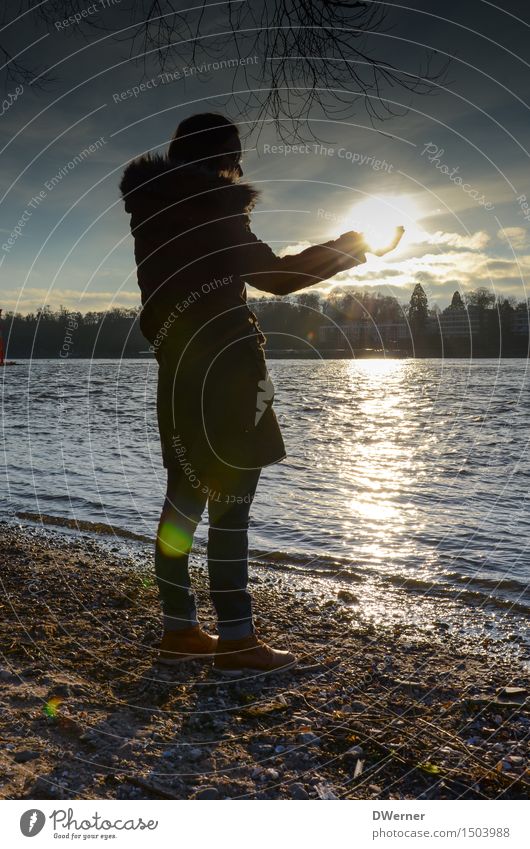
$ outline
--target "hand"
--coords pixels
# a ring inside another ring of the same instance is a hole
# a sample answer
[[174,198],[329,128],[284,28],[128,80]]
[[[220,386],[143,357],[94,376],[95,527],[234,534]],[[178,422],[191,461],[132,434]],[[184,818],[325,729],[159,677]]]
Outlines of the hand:
[[341,234],[335,241],[335,245],[337,249],[345,253],[353,256],[366,253],[369,249],[368,245],[362,233],[352,230]]
[[380,257],[395,249],[401,240],[405,231],[405,227],[401,226],[396,227],[395,235],[389,245],[383,248],[377,250],[371,251],[374,255]]

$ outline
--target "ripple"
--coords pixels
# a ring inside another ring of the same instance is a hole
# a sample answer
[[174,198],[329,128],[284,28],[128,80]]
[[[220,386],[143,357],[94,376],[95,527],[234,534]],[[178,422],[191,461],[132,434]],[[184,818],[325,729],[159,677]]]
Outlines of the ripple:
[[[289,460],[264,470],[253,509],[251,545],[257,559],[279,569],[313,570],[315,574],[353,581],[376,577],[419,592],[447,592],[469,604],[517,603],[528,598],[526,587],[530,576],[530,522],[528,500],[530,413],[529,378],[527,361],[401,360],[397,361],[273,360],[270,364]],[[154,537],[166,479],[161,465],[155,414],[156,375],[151,361],[74,361],[59,371],[54,361],[21,362],[14,379],[2,381],[6,465],[1,472],[8,499],[0,511],[13,510],[36,521],[145,541]],[[59,417],[57,406],[59,396],[66,403]],[[203,527],[199,528],[198,541],[205,539]]]

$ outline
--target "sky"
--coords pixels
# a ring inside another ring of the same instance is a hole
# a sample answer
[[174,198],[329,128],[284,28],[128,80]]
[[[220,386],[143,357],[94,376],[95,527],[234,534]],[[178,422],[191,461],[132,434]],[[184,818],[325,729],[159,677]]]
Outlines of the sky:
[[352,229],[363,231],[373,243],[384,241],[395,224],[404,224],[407,233],[398,251],[383,258],[369,257],[368,263],[314,288],[324,294],[336,285],[374,288],[407,302],[414,284],[421,281],[432,305],[447,306],[453,292],[484,286],[497,295],[527,299],[526,279],[530,270],[529,63],[530,8],[526,2],[431,2],[424,0],[389,3],[386,30],[367,37],[365,45],[405,74],[419,71],[430,50],[438,51],[436,62],[452,60],[442,81],[430,95],[411,95],[397,87],[384,92],[399,114],[372,124],[360,100],[351,95],[352,108],[340,117],[330,109],[315,107],[301,123],[304,138],[296,150],[287,148],[268,117],[256,123],[256,111],[232,91],[263,87],[271,60],[243,35],[230,47],[217,35],[226,29],[226,3],[209,4],[200,22],[213,47],[223,45],[216,60],[246,58],[246,74],[222,68],[190,71],[185,52],[173,57],[167,67],[173,77],[163,78],[155,56],[149,55],[146,67],[133,58],[143,50],[126,39],[131,18],[126,0],[88,0],[74,5],[84,13],[81,25],[59,19],[44,27],[35,9],[17,18],[18,3],[6,4],[12,11],[0,25],[0,44],[31,68],[28,81],[2,77],[0,223],[0,308],[26,313],[45,305],[83,311],[136,306],[139,300],[129,222],[118,193],[119,177],[127,162],[148,150],[164,151],[179,120],[198,111],[222,111],[244,131],[244,178],[261,190],[261,199],[252,216],[252,229],[279,253],[292,252]]

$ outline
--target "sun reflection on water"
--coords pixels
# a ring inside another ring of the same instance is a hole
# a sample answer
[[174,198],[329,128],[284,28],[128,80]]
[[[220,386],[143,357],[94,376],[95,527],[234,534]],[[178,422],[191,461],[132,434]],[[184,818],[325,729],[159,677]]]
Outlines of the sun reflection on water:
[[351,527],[359,522],[370,523],[375,540],[371,543],[378,548],[377,558],[384,558],[384,541],[390,525],[394,536],[402,532],[407,524],[407,492],[410,481],[410,467],[400,438],[410,425],[411,410],[408,396],[402,384],[408,365],[404,360],[376,359],[370,360],[352,361],[350,365],[350,384],[356,410],[354,417],[349,452],[353,460],[348,475],[354,496],[347,503],[350,520],[347,524]]

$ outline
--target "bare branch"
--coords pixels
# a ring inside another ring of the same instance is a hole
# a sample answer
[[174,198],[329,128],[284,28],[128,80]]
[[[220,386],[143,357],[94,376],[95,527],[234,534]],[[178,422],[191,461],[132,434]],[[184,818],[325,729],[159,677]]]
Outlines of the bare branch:
[[[388,55],[391,26],[387,4],[342,0],[231,0],[212,4],[204,0],[176,3],[171,0],[140,0],[126,4],[124,0],[108,17],[84,17],[75,30],[82,34],[94,28],[105,30],[113,21],[114,36],[119,43],[127,43],[131,60],[141,65],[145,74],[153,63],[161,70],[176,70],[185,65],[204,65],[226,57],[235,59],[231,87],[240,112],[252,117],[258,125],[264,120],[273,121],[281,138],[293,140],[308,134],[307,118],[315,114],[349,117],[363,110],[372,124],[405,112],[412,96],[431,94],[439,88],[446,74],[448,64],[426,50],[423,71],[397,68],[380,54]],[[20,10],[33,8],[32,18],[49,29],[57,19],[69,17],[84,6],[84,0],[52,0],[39,6],[37,0],[22,0]],[[8,66],[11,79],[27,79],[32,75],[29,67],[12,62]],[[249,68],[239,60],[259,56],[260,65]]]

